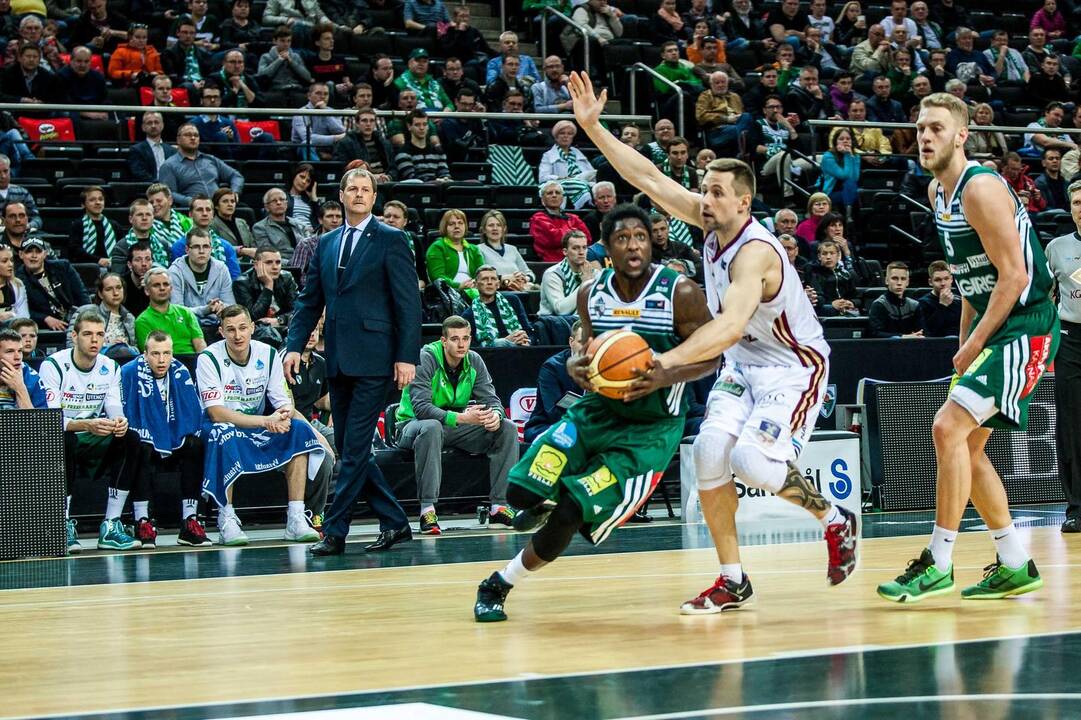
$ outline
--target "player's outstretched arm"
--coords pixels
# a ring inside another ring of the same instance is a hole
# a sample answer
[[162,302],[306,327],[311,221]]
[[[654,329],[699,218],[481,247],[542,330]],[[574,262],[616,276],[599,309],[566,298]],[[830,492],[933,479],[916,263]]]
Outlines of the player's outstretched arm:
[[[639,369],[634,370],[637,376],[624,396],[624,402],[631,402],[660,388],[670,386],[680,382],[693,381],[715,371],[720,361],[720,352],[714,357],[700,362],[669,368],[654,363],[652,367],[643,370]],[[686,339],[712,321],[704,292],[694,281],[681,277],[676,286],[674,296],[674,319],[677,333],[680,338]]]
[[963,373],[983,348],[988,340],[1002,325],[1028,285],[1029,279],[1022,250],[1024,241],[1015,219],[1015,201],[1001,180],[990,175],[980,175],[972,179],[963,191],[962,200],[965,216],[980,238],[988,259],[997,271],[998,277],[989,299],[987,308],[977,325],[973,328],[954,359],[954,366],[959,373]]
[[730,268],[731,282],[722,301],[722,311],[678,346],[656,358],[665,368],[673,368],[713,359],[738,342],[745,332],[747,325],[762,299],[769,275],[781,271],[780,260],[776,251],[766,243],[754,242],[747,245],[739,251]]
[[675,216],[684,221],[697,227],[703,227],[700,196],[688,190],[672,179],[664,176],[656,166],[634,149],[620,141],[602,126],[599,119],[607,100],[606,90],[597,98],[588,74],[572,72],[569,81],[569,90],[573,100],[573,110],[578,123],[621,176]]

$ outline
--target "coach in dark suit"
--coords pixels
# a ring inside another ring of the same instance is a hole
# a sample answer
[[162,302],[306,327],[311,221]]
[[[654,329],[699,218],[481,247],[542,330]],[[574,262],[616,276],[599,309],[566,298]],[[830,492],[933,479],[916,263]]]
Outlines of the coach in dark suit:
[[325,306],[326,312],[324,331],[330,397],[336,444],[342,465],[333,502],[323,522],[325,538],[310,549],[314,555],[342,554],[356,500],[362,496],[380,518],[380,537],[365,548],[368,552],[385,550],[412,536],[408,520],[376,464],[370,443],[392,378],[400,390],[413,380],[420,349],[421,308],[414,262],[403,233],[378,221],[370,212],[376,198],[376,180],[368,170],[356,169],[345,173],[340,184],[340,199],[346,215],[343,226],[323,236],[308,266],[306,284],[300,295],[289,327],[284,364],[285,376],[292,382],[301,362],[301,353]]

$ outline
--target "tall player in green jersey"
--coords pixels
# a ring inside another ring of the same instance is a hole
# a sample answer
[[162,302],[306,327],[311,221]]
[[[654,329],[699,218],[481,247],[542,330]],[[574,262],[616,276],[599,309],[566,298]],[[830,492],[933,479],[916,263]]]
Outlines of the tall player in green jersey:
[[956,374],[947,400],[934,419],[933,434],[938,465],[936,519],[929,546],[899,577],[878,587],[878,595],[894,602],[913,602],[952,591],[954,584],[952,553],[962,515],[970,498],[989,528],[997,553],[995,561],[986,567],[983,580],[960,591],[963,599],[996,599],[1038,590],[1044,583],[1012,524],[1006,492],[984,449],[993,427],[1019,431],[1026,428],[1028,403],[1057,347],[1059,332],[1057,312],[1049,297],[1052,282],[1050,270],[1025,208],[999,174],[967,160],[963,149],[968,133],[968,108],[958,99],[942,92],[924,98],[916,125],[920,164],[935,176],[928,193],[934,209],[939,238],[963,298],[959,350],[952,359]]
[[[494,573],[479,585],[474,611],[478,622],[505,621],[504,603],[509,590],[564,552],[577,532],[594,545],[601,543],[646,501],[673,457],[682,438],[689,401],[682,384],[716,369],[716,359],[681,368],[675,384],[628,402],[590,393],[573,404],[560,422],[538,437],[511,471],[507,502],[521,511],[513,523],[518,530],[530,529],[548,518],[526,546],[503,570]],[[621,205],[607,213],[600,232],[613,266],[579,289],[577,302],[584,338],[619,328],[633,329],[657,352],[668,351],[711,319],[704,294],[697,284],[669,268],[652,264],[649,215],[635,205]],[[590,390],[587,355],[577,353],[566,362],[569,374],[584,390]]]

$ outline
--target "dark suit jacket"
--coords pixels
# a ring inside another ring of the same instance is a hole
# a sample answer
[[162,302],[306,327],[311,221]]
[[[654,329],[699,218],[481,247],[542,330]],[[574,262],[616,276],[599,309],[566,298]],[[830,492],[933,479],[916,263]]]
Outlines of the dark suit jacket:
[[[146,140],[142,140],[129,146],[127,158],[128,167],[133,179],[152,183],[157,182],[158,176],[157,168],[150,145]],[[166,159],[177,153],[175,147],[169,143],[163,142],[164,155]]]
[[394,362],[418,364],[420,351],[421,307],[414,261],[402,232],[381,223],[373,218],[356,245],[339,284],[337,267],[345,225],[321,237],[307,270],[306,283],[299,297],[291,320],[286,347],[288,351],[302,351],[322,312],[326,307],[325,338],[328,376],[387,377],[392,375]]
[[86,290],[78,274],[67,260],[45,260],[45,272],[59,301],[64,305],[64,312],[57,315],[52,312],[49,296],[45,289],[37,279],[29,275],[23,265],[17,269],[17,276],[25,283],[30,317],[40,326],[44,326],[45,317],[51,315],[65,321],[74,309],[90,303]]
[[31,83],[29,90],[26,85],[24,73],[18,63],[14,63],[0,72],[0,101],[10,103],[19,103],[23,97],[34,97],[46,103],[62,103],[66,101],[66,91],[55,75],[51,71],[39,70]]

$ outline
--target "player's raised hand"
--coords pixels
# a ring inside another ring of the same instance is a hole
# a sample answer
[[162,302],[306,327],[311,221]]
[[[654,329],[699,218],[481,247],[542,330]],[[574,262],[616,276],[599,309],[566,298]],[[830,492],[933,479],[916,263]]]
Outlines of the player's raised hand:
[[607,103],[607,90],[602,91],[599,98],[595,93],[592,83],[587,73],[575,71],[571,73],[568,83],[569,90],[573,101],[573,109],[575,117],[581,127],[593,126],[599,124],[599,118]]

